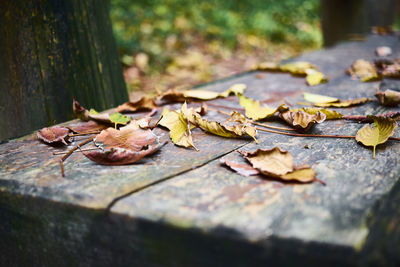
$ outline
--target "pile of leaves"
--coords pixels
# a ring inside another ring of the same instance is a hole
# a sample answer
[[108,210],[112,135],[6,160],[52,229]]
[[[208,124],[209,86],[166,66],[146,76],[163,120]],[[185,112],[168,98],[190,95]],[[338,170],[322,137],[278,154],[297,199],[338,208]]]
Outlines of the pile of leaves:
[[[353,139],[362,144],[373,148],[374,159],[376,147],[390,139],[399,141],[400,139],[393,136],[397,127],[397,121],[400,117],[400,112],[390,112],[378,115],[365,115],[349,116],[328,108],[346,108],[367,103],[375,100],[367,97],[342,100],[332,96],[304,93],[306,107],[291,109],[283,103],[273,107],[263,105],[260,101],[245,96],[246,84],[235,84],[221,93],[204,90],[180,90],[172,88],[152,98],[144,97],[123,104],[117,107],[115,113],[99,113],[94,110],[88,110],[80,105],[75,99],[73,103],[73,109],[76,115],[82,122],[64,127],[56,126],[38,131],[37,137],[48,145],[68,145],[75,136],[86,135],[90,137],[73,148],[60,159],[61,170],[64,177],[63,161],[78,148],[90,160],[103,165],[120,165],[131,164],[162,149],[164,144],[154,131],[154,127],[160,127],[168,130],[170,139],[176,146],[197,150],[196,142],[191,133],[196,127],[207,133],[226,138],[249,138],[258,143],[257,138],[259,132],[301,137],[342,138]],[[283,181],[293,181],[301,183],[318,182],[324,183],[316,177],[315,171],[307,165],[295,166],[293,159],[289,152],[276,147],[272,149],[259,148],[255,151],[239,151],[249,164],[235,162],[223,159],[222,163],[244,176],[257,175]],[[360,128],[355,136],[312,134],[308,133],[315,125],[323,123],[328,120],[355,120],[366,125]],[[289,72],[294,75],[312,75],[309,70],[318,71],[315,66],[307,62],[299,62],[274,66],[265,64],[257,69]],[[400,92],[388,89],[382,92],[378,90],[375,96],[381,105],[394,107],[400,103]],[[212,103],[206,101],[227,97],[236,98],[241,108],[224,107],[231,109],[230,113],[212,108]],[[209,109],[227,116],[225,121],[210,120],[207,116]],[[264,121],[280,121],[288,125],[284,127],[268,124]],[[165,106],[173,103],[182,103],[180,108],[171,110]],[[149,112],[143,117],[134,119],[131,115],[145,111]],[[155,123],[151,123],[153,116],[163,107],[161,114]],[[81,150],[82,146],[93,141],[94,148]]]

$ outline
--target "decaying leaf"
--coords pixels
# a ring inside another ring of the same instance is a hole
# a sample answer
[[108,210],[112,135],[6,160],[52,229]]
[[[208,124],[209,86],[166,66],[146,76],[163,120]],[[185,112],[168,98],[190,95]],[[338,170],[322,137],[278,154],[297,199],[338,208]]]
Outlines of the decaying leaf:
[[396,59],[392,61],[382,62],[384,63],[376,62],[376,64],[381,70],[381,72],[384,77],[393,78],[400,78],[400,59]]
[[324,83],[328,82],[328,80],[323,73],[320,72],[313,69],[311,69],[307,71],[306,81],[308,85],[313,86]]
[[52,144],[54,145],[61,144],[69,145],[66,143],[70,141],[68,135],[70,131],[68,128],[56,126],[54,126],[49,128],[44,128],[38,131],[37,134],[38,139],[39,139],[48,144]]
[[302,110],[292,111],[291,110],[281,113],[279,113],[279,117],[283,119],[287,123],[295,128],[295,129],[303,131],[308,131],[314,125],[318,123],[322,123],[326,119],[326,115],[318,110],[315,114],[310,114]]
[[285,72],[288,72],[294,75],[305,76],[307,75],[307,73],[310,69],[317,70],[316,66],[308,62],[304,62],[301,61],[297,62],[289,63],[281,65],[280,64],[280,69]]
[[366,146],[373,146],[373,158],[375,158],[375,154],[376,146],[379,144],[385,143],[394,133],[397,126],[397,122],[390,118],[385,118],[374,116],[367,116],[373,119],[374,123],[366,125],[359,130],[356,135],[356,141],[360,142]]
[[305,100],[314,103],[331,103],[337,102],[341,101],[337,98],[316,94],[305,92],[303,95]]
[[367,61],[362,59],[358,59],[352,64],[350,68],[345,71],[350,75],[355,78],[360,78],[362,82],[364,82],[380,80],[381,78],[375,65],[370,62]]
[[229,121],[243,123],[251,123],[244,115],[236,111],[232,111],[230,114],[230,117],[226,120]]
[[227,97],[232,94],[242,94],[246,88],[246,84],[235,84],[225,91],[221,93],[205,90],[200,90],[196,89],[186,90],[180,91],[175,89],[171,89],[167,91],[160,95],[159,99],[162,100],[174,102],[183,102],[189,99],[202,100],[210,100],[215,99],[221,97]]
[[197,150],[199,150],[195,146],[192,139],[191,130],[197,126],[192,125],[187,117],[189,113],[191,114],[194,112],[193,109],[188,109],[185,102],[180,111],[171,111],[166,108],[165,107],[162,113],[162,117],[158,124],[167,128],[170,130],[170,137],[173,143],[179,146],[186,147],[192,147]]
[[224,164],[241,175],[246,176],[258,175],[260,172],[256,169],[250,166],[249,164],[245,163],[241,163],[229,160],[223,158],[219,161],[223,164]]
[[209,121],[203,118],[198,114],[193,114],[197,125],[202,129],[212,134],[224,137],[231,138],[236,138],[245,136],[249,136],[253,138],[257,142],[258,142],[256,138],[257,132],[256,128],[250,125],[246,124],[230,125],[222,124],[218,122],[214,121]]
[[400,92],[399,92],[392,90],[388,89],[384,91],[378,91],[375,95],[376,99],[377,98],[381,105],[386,106],[397,106],[400,102]]
[[127,112],[131,113],[139,111],[153,110],[153,109],[157,108],[157,106],[153,98],[149,98],[143,96],[134,101],[123,103],[125,104],[120,105],[116,108],[116,112],[124,113]]
[[302,108],[293,110],[291,111],[303,111],[311,115],[317,114],[317,112],[320,112],[326,115],[326,120],[341,119],[343,116],[344,115],[334,110],[325,109],[321,108],[307,107],[306,108]]
[[97,123],[96,121],[90,121],[86,122],[81,122],[74,124],[68,126],[67,128],[71,130],[72,132],[80,134],[80,133],[84,133],[100,131],[106,129],[107,127],[106,125]]
[[131,164],[141,159],[146,156],[155,152],[161,148],[166,143],[160,143],[159,138],[150,130],[141,129],[137,123],[134,122],[118,130],[111,128],[104,130],[98,135],[96,137],[94,141],[96,146],[97,146],[101,149],[87,152],[83,152],[86,157],[102,165],[122,165]]
[[271,108],[267,106],[260,107],[260,102],[256,100],[251,99],[239,94],[239,104],[245,108],[246,113],[246,117],[247,117],[253,120],[261,120],[269,118],[273,116],[277,112],[283,112],[289,109],[283,104],[276,108]]
[[295,181],[303,183],[307,183],[312,182],[317,180],[315,171],[311,168],[307,166],[295,167],[291,154],[287,151],[282,150],[278,147],[269,150],[259,149],[253,152],[243,151],[239,151],[250,163],[255,169],[259,170],[262,174],[266,176],[283,180],[288,181]]
[[339,102],[331,103],[315,103],[314,106],[321,107],[330,107],[343,108],[355,106],[364,104],[370,101],[374,101],[373,99],[367,98],[363,97],[365,98],[352,99],[348,100],[340,100]]

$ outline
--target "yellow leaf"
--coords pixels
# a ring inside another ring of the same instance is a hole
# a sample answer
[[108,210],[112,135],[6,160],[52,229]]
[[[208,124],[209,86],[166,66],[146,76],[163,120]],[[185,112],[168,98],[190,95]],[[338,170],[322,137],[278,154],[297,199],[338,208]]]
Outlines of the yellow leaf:
[[275,62],[263,62],[256,65],[252,68],[253,70],[268,71],[281,71],[279,64]]
[[217,92],[205,90],[200,90],[194,89],[196,90],[187,90],[183,91],[183,96],[186,98],[190,98],[202,100],[211,100],[216,98],[219,97],[220,94]]
[[290,181],[291,180],[295,180],[299,182],[306,183],[314,181],[316,181],[316,172],[311,168],[306,166],[299,169],[297,169],[290,173],[288,173],[279,177],[281,179]]
[[328,80],[324,75],[323,73],[316,71],[312,70],[314,71],[307,72],[306,80],[308,84],[308,85],[313,86],[324,83],[326,83]]
[[246,84],[240,83],[239,84],[235,84],[233,85],[227,90],[219,94],[219,97],[223,97],[223,98],[227,97],[232,94],[236,95],[241,94],[243,94],[246,88],[247,88]]
[[315,65],[312,64],[308,62],[303,62],[299,61],[299,62],[288,63],[286,64],[280,65],[280,69],[285,72],[290,72],[291,74],[298,75],[307,75],[307,71],[311,69],[317,70],[316,69]]
[[373,101],[373,99],[367,98],[359,98],[359,99],[341,100],[338,101],[340,102],[330,103],[315,103],[314,106],[321,107],[330,107],[343,108],[348,107],[365,104],[366,103],[369,101]]
[[330,103],[337,102],[340,100],[337,98],[317,94],[309,93],[305,92],[304,94],[303,92],[304,98],[305,100],[314,103]]
[[280,117],[296,129],[304,131],[308,131],[312,126],[318,123],[322,123],[326,119],[326,115],[323,113],[319,111],[312,115],[302,110],[292,111],[290,110],[279,114]]
[[343,116],[343,114],[333,110],[310,107],[306,107],[308,108],[303,108],[292,110],[293,111],[303,111],[311,115],[313,115],[317,113],[318,112],[320,112],[326,115],[326,120],[330,120],[342,118]]
[[383,92],[382,91],[378,91],[375,95],[375,96],[379,101],[381,105],[386,106],[397,106],[400,102],[400,92],[388,89]]
[[362,59],[357,59],[346,72],[352,76],[358,78],[360,78],[362,82],[374,81],[382,79],[380,75],[379,75],[375,65],[367,61]]
[[249,136],[253,138],[257,142],[255,137],[257,134],[257,130],[252,126],[244,124],[234,125],[223,125],[218,122],[214,121],[209,121],[203,118],[198,114],[194,114],[197,125],[204,130],[213,134],[224,137],[231,138],[236,138],[244,136]]
[[260,102],[256,100],[251,99],[239,94],[239,101],[240,105],[244,107],[246,112],[246,117],[247,117],[253,120],[259,120],[266,119],[272,117],[277,111],[282,112],[288,110],[288,108],[283,104],[276,108],[271,108],[267,106],[261,107],[260,106]]
[[394,134],[395,130],[397,127],[397,122],[390,118],[385,118],[374,116],[367,116],[373,119],[375,123],[366,125],[359,130],[356,135],[356,141],[360,142],[366,146],[373,146],[373,158],[375,158],[375,154],[376,146],[379,144],[385,143],[388,139],[390,137]]

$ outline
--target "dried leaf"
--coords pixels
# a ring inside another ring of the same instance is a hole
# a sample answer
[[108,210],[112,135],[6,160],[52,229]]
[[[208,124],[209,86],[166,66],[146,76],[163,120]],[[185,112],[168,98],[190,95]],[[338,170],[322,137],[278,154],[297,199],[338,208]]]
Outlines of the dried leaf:
[[102,131],[95,139],[95,145],[102,149],[86,152],[84,152],[84,155],[93,161],[103,165],[122,165],[131,164],[141,159],[146,156],[155,152],[161,148],[166,143],[160,143],[158,137],[150,130],[142,130],[137,123],[133,122],[127,126],[123,127],[119,130],[111,128]]
[[329,103],[338,102],[341,101],[337,98],[316,94],[304,92],[303,95],[305,100],[314,103]]
[[232,122],[247,123],[251,123],[244,115],[236,111],[233,111],[230,113],[230,117],[226,120]]
[[109,116],[110,121],[115,124],[115,127],[116,129],[118,124],[125,125],[131,120],[130,117],[120,114],[122,113],[117,112],[110,115]]
[[179,91],[175,89],[171,89],[163,93],[158,99],[163,100],[174,102],[183,102],[189,99],[202,100],[210,100],[215,99],[221,97],[227,97],[232,94],[242,94],[246,88],[246,84],[235,84],[225,91],[221,93],[216,92],[212,91],[195,89]]
[[397,127],[397,122],[390,118],[385,118],[374,116],[367,116],[373,119],[374,123],[366,125],[359,130],[356,135],[356,141],[360,142],[366,146],[373,146],[373,158],[375,158],[375,154],[376,146],[379,144],[385,143],[388,139],[390,137],[394,134],[395,130]]
[[191,125],[182,110],[185,110],[187,113],[186,102],[182,107],[180,112],[174,111],[170,111],[165,107],[162,113],[162,118],[158,124],[167,128],[170,130],[170,137],[173,143],[179,146],[188,147],[192,147],[197,150],[199,150],[195,146],[192,139],[191,133],[191,129],[196,128],[192,124]]
[[306,76],[307,75],[307,71],[311,70],[309,69],[317,70],[316,66],[308,62],[303,62],[299,61],[299,62],[288,63],[286,64],[280,65],[280,69],[285,72],[289,72],[294,75]]
[[281,118],[290,125],[294,127],[296,129],[304,131],[308,131],[314,125],[318,123],[322,123],[326,119],[326,115],[323,113],[319,111],[312,115],[302,110],[292,111],[290,110],[279,114],[280,118]]
[[333,103],[315,103],[314,106],[321,107],[330,107],[343,108],[350,107],[367,103],[369,101],[374,101],[373,99],[367,98],[358,98],[360,99],[341,100],[339,102]]
[[253,152],[239,151],[250,163],[255,169],[259,170],[262,174],[266,176],[283,180],[287,181],[291,181],[291,180],[299,182],[304,183],[312,182],[317,180],[315,171],[311,168],[307,166],[297,167],[294,164],[293,159],[290,153],[286,151],[282,150],[278,147],[268,150],[259,149]]
[[240,105],[244,107],[246,112],[246,117],[247,117],[253,120],[259,120],[266,119],[271,117],[277,112],[283,112],[289,109],[283,104],[276,108],[271,108],[267,106],[261,107],[260,106],[260,102],[256,100],[251,99],[239,94],[239,101]]
[[197,125],[204,130],[213,134],[224,137],[231,138],[236,138],[245,136],[249,136],[253,138],[257,142],[258,142],[256,138],[257,132],[256,128],[252,126],[247,124],[231,125],[223,125],[218,122],[214,121],[209,121],[203,118],[198,114],[193,114]]
[[381,69],[382,74],[384,77],[393,78],[400,78],[400,59],[397,59],[389,63],[392,63],[390,64],[383,64],[380,66],[382,70]]
[[315,70],[311,70],[307,71],[306,81],[308,85],[313,86],[328,82],[328,80],[323,73],[320,72]]
[[152,110],[158,107],[155,102],[153,98],[144,97],[140,97],[135,101],[129,102],[123,103],[125,104],[120,105],[116,108],[116,112],[124,113],[127,112],[133,113],[134,112],[141,111]]
[[107,128],[107,126],[100,124],[95,121],[90,121],[86,122],[81,122],[71,125],[68,126],[68,127],[72,132],[77,133],[82,133],[93,132],[103,130]]
[[88,121],[89,119],[89,111],[80,105],[78,101],[77,102],[75,98],[73,100],[73,111],[76,116],[80,119],[84,121]]
[[351,76],[356,78],[360,78],[362,82],[374,81],[382,79],[380,75],[379,75],[377,70],[374,64],[372,64],[372,63],[362,59],[357,59],[346,72],[351,75]]
[[258,175],[260,172],[256,169],[245,163],[241,163],[233,161],[231,161],[223,158],[219,161],[223,164],[224,164],[241,175],[246,176]]
[[63,144],[68,145],[67,142],[69,142],[68,133],[69,135],[70,130],[67,128],[56,126],[48,128],[44,128],[38,131],[37,134],[38,139],[39,139],[45,142],[45,143],[57,145],[62,143]]
[[326,115],[326,120],[341,119],[343,116],[344,115],[334,110],[325,109],[310,107],[306,107],[308,108],[303,108],[292,110],[293,111],[303,111],[311,115],[317,114],[317,112],[320,112]]
[[279,64],[275,62],[264,62],[257,64],[252,68],[253,70],[268,71],[274,72],[277,71],[281,71]]
[[376,55],[380,57],[384,57],[388,56],[392,54],[392,49],[390,47],[384,46],[379,46],[381,47],[377,47],[375,51]]
[[376,99],[377,98],[381,105],[386,106],[397,106],[400,102],[400,92],[399,92],[392,90],[388,89],[383,92],[382,91],[378,91],[375,95]]

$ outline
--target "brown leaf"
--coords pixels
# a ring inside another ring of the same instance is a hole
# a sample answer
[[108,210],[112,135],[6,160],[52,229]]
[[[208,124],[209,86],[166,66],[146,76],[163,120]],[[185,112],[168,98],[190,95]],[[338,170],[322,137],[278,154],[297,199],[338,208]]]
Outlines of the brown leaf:
[[250,166],[249,164],[232,161],[223,158],[219,161],[223,164],[224,164],[241,175],[246,176],[258,175],[260,172],[256,169]]
[[103,165],[124,165],[133,163],[148,155],[153,153],[160,149],[165,143],[160,143],[159,138],[150,130],[141,129],[137,122],[133,122],[119,130],[111,128],[104,130],[98,135],[96,137],[94,141],[96,146],[102,149],[88,152],[84,152],[84,155],[93,161]]
[[86,122],[81,122],[74,124],[68,126],[68,127],[72,132],[77,133],[82,133],[93,132],[103,130],[107,128],[108,127],[103,124],[100,124],[95,121],[90,121]]
[[67,145],[69,145],[66,143],[70,141],[69,140],[68,135],[70,131],[69,129],[64,127],[63,127],[56,126],[48,128],[44,128],[38,131],[37,134],[38,139],[42,140],[43,141],[48,144],[52,144],[56,145],[61,143]]
[[125,104],[120,105],[116,108],[116,112],[125,113],[131,113],[135,112],[140,111],[152,110],[158,107],[155,102],[153,98],[149,98],[143,96],[134,101],[123,103]]
[[319,107],[328,107],[345,108],[360,105],[364,104],[370,101],[374,101],[374,99],[368,98],[363,97],[363,98],[354,99],[344,100],[340,100],[339,102],[329,103],[314,103],[314,106]]
[[290,125],[292,126],[296,129],[304,131],[308,131],[314,125],[318,123],[322,123],[326,119],[326,115],[318,110],[315,114],[310,114],[302,110],[292,111],[290,110],[279,114],[280,119],[281,118]]
[[326,115],[326,120],[341,119],[343,116],[344,115],[334,110],[325,109],[321,108],[307,107],[303,107],[303,108],[292,110],[293,111],[297,111],[301,110],[311,115],[313,115],[317,113],[318,112],[320,112]]
[[386,106],[397,106],[400,102],[400,92],[399,92],[392,90],[388,89],[383,92],[382,91],[378,91],[375,95],[376,99],[377,98],[381,105]]
[[350,68],[345,71],[350,75],[355,78],[359,78],[364,82],[380,80],[381,78],[374,64],[372,64],[372,63],[362,59],[358,59],[352,64]]
[[76,116],[80,119],[84,121],[88,121],[89,119],[88,114],[89,116],[89,111],[85,108],[80,105],[78,101],[77,102],[75,98],[73,100],[73,111]]
[[384,77],[393,78],[400,78],[400,59],[397,59],[393,61],[392,60],[391,64],[382,64],[381,67],[381,72]]
[[315,171],[311,168],[307,166],[296,167],[294,164],[293,159],[289,152],[282,150],[278,147],[269,150],[259,149],[255,151],[251,152],[245,151],[239,151],[250,163],[254,168],[258,170],[264,175],[268,177],[274,178],[286,181],[295,181],[303,183],[307,183],[315,181],[319,181],[316,177]]

